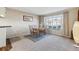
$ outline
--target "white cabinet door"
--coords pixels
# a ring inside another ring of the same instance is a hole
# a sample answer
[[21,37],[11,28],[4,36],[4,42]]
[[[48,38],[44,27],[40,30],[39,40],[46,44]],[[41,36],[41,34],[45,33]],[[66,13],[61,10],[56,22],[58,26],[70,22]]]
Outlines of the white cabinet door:
[[0,17],[5,17],[6,13],[6,8],[2,7],[0,7]]
[[0,48],[3,47],[7,46],[6,45],[6,28],[0,28]]

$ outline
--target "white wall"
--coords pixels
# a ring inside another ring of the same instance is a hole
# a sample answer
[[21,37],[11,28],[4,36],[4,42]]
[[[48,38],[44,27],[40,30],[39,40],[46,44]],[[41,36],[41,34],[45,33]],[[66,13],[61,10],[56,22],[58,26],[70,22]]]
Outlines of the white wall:
[[[14,10],[6,8],[8,9],[6,9],[7,13],[6,16],[3,20],[7,22],[8,24],[12,26],[11,28],[7,28],[7,38],[9,38],[22,35],[29,35],[30,33],[29,29],[29,25],[37,25],[38,27],[39,23],[38,20],[38,16],[33,15],[26,13]],[[23,21],[23,15],[30,16],[34,17],[33,18],[33,21],[31,22]]]

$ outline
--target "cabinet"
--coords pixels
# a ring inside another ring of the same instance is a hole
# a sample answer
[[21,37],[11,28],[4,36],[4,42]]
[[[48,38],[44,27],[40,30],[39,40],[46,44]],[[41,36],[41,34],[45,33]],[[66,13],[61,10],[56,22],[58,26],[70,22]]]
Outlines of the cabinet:
[[6,13],[6,8],[2,7],[0,7],[0,17],[3,17],[1,18],[5,17]]
[[7,46],[6,45],[6,28],[0,28],[0,48],[3,47]]

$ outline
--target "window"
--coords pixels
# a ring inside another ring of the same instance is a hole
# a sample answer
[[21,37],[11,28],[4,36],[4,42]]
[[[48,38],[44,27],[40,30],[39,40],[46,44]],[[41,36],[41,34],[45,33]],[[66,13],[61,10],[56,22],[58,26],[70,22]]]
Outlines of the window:
[[63,14],[58,15],[52,16],[44,17],[44,24],[47,28],[55,30],[58,30],[63,29]]

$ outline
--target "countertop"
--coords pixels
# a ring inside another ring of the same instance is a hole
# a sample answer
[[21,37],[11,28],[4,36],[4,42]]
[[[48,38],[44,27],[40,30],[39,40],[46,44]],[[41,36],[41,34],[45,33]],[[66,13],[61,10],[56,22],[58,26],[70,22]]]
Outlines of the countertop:
[[11,27],[13,26],[0,26],[0,28],[4,28]]

